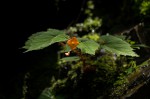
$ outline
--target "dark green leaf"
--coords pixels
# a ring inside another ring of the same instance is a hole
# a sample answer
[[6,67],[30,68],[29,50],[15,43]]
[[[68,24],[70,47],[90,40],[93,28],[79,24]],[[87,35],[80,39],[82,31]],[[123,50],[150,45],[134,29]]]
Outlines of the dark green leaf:
[[65,57],[60,59],[60,61],[64,62],[68,62],[77,61],[80,59],[78,56],[71,56],[69,57]]
[[50,88],[45,88],[41,94],[38,98],[39,99],[55,99],[55,96],[50,92]]
[[81,41],[77,47],[80,49],[81,49],[82,52],[85,53],[94,55],[96,51],[96,49],[97,51],[100,45],[96,42],[92,40],[87,39],[82,41]]
[[66,35],[64,31],[53,29],[49,29],[46,31],[38,32],[30,36],[26,42],[24,47],[22,47],[28,50],[26,52],[34,50],[37,50],[42,49],[49,46],[54,43],[68,40],[69,37]]
[[56,95],[55,97],[55,95],[51,93],[50,88],[45,88],[41,94],[38,98],[39,99],[66,99],[64,95]]
[[103,43],[101,47],[113,53],[116,53],[118,55],[136,56],[137,57],[138,56],[133,50],[133,49],[130,44],[123,40],[114,36],[110,35],[104,35],[106,36],[101,36],[101,38],[103,42]]

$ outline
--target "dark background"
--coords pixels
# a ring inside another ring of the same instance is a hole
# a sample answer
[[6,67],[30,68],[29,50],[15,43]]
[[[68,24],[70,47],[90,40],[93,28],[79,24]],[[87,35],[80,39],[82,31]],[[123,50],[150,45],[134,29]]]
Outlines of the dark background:
[[[48,77],[53,72],[52,67],[56,64],[57,54],[57,50],[59,49],[58,45],[54,45],[45,49],[42,51],[35,51],[27,53],[23,53],[25,50],[21,48],[24,44],[28,37],[32,34],[36,32],[43,31],[47,30],[48,28],[63,29],[67,27],[77,16],[80,10],[82,4],[82,0],[73,0],[61,1],[57,3],[55,0],[33,1],[27,0],[23,0],[21,1],[7,1],[5,2],[6,6],[3,7],[2,20],[2,24],[4,31],[1,36],[2,43],[1,50],[1,59],[0,79],[1,77],[0,84],[0,99],[20,99],[22,96],[22,89],[24,77],[25,73],[30,72],[32,76],[30,78],[28,82],[28,86],[29,86],[28,90],[31,90],[27,96],[27,99],[36,99],[40,93],[49,83],[49,79],[45,78]],[[32,93],[33,90],[36,93]],[[46,83],[42,85],[41,86],[42,83]]]

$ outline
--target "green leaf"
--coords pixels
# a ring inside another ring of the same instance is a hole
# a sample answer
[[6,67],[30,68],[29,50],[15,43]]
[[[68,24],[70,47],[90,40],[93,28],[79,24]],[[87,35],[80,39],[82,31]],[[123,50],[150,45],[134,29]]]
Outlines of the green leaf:
[[113,53],[116,53],[118,55],[130,56],[134,57],[134,56],[138,57],[138,56],[133,50],[133,49],[130,44],[123,40],[114,36],[110,35],[104,35],[106,36],[101,36],[101,38],[103,42],[103,43],[101,47]]
[[56,99],[54,95],[50,92],[50,88],[45,88],[42,92],[38,98],[39,99]]
[[66,35],[64,31],[53,29],[49,29],[46,31],[38,32],[34,34],[31,35],[25,43],[25,45],[26,46],[22,47],[28,50],[26,52],[34,50],[37,50],[42,49],[49,46],[54,43],[68,40],[69,39],[68,35]]
[[42,92],[38,98],[39,99],[65,99],[67,98],[63,95],[59,94],[60,95],[54,95],[50,90],[52,89],[49,88],[45,88]]
[[87,40],[80,41],[79,45],[77,46],[80,50],[81,48],[81,52],[89,54],[95,55],[96,49],[97,51],[100,45],[96,42],[92,40],[86,39]]
[[71,56],[69,57],[65,57],[60,59],[60,61],[64,62],[68,62],[77,61],[80,59],[78,56]]
[[72,51],[71,50],[71,49],[68,45],[67,43],[64,47],[64,50],[61,51],[65,53],[66,52]]
[[146,66],[150,66],[150,58],[148,58],[148,59],[139,65],[137,66],[139,67]]
[[135,44],[131,46],[134,47],[139,47],[150,48],[150,47],[144,44]]

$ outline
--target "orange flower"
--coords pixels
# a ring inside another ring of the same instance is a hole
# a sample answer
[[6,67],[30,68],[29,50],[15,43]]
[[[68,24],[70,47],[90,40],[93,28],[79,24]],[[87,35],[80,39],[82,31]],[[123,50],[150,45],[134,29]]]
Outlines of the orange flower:
[[76,48],[79,43],[76,37],[73,37],[71,38],[67,41],[68,46],[73,50],[76,49]]

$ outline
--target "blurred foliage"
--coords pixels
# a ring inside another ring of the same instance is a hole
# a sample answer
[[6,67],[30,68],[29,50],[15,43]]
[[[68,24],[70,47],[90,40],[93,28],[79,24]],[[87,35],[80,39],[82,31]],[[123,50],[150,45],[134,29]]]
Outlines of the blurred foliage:
[[147,15],[149,10],[150,10],[150,1],[143,1],[140,8],[141,12],[140,10],[141,14],[146,15]]
[[[130,60],[130,62],[127,62],[127,58],[123,56],[119,57],[114,56],[114,54],[106,52],[100,52],[99,55],[93,57],[91,56],[86,56],[86,62],[85,60],[86,66],[83,65],[82,61],[74,61],[70,62],[70,61],[63,63],[65,62],[60,62],[59,65],[60,65],[59,70],[59,76],[58,78],[54,77],[51,82],[51,86],[49,90],[46,91],[50,93],[51,93],[54,98],[45,98],[48,99],[59,99],[58,96],[62,99],[77,99],[81,98],[85,99],[96,99],[100,97],[104,99],[109,98],[107,99],[112,98],[116,99],[118,97],[122,96],[128,88],[129,81],[127,77],[135,71],[136,71],[138,67],[137,66],[135,61]],[[45,94],[40,94],[43,95]]]

